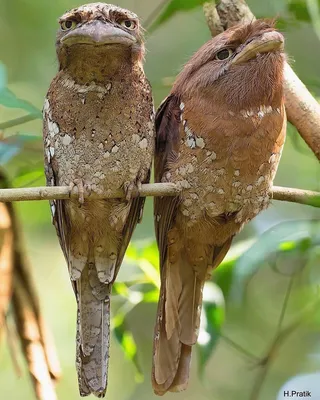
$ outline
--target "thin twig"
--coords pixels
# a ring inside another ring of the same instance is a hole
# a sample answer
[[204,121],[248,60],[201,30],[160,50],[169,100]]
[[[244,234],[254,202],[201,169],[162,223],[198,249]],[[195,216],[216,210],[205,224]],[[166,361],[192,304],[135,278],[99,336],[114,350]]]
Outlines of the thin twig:
[[13,127],[19,125],[35,120],[40,118],[39,115],[33,114],[30,114],[17,118],[1,123],[0,124],[0,131]]
[[247,350],[240,345],[235,342],[226,336],[225,335],[221,335],[221,339],[222,339],[226,342],[232,347],[253,361],[257,363],[260,360],[259,357],[258,357]]
[[[68,186],[59,186],[55,187],[38,187],[24,188],[2,189],[0,191],[0,202],[24,201],[37,200],[47,200],[77,198],[78,194],[76,189],[71,192]],[[320,192],[291,188],[280,187],[274,186],[271,196],[274,200],[278,200],[298,203],[316,207],[320,207]],[[154,183],[152,184],[144,184],[139,192],[134,193],[135,196],[147,197],[148,196],[154,197],[169,196],[177,196],[181,191],[178,186],[172,183]],[[120,189],[116,190],[110,190],[102,194],[92,193],[83,197],[93,199],[116,198],[121,198],[125,197],[124,191]]]

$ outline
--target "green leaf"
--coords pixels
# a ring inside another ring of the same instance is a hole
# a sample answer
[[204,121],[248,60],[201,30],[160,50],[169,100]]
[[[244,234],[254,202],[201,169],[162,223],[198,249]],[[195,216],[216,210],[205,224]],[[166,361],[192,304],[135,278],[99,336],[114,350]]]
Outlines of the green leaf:
[[204,288],[203,299],[202,315],[199,334],[198,343],[197,345],[199,357],[199,363],[198,365],[200,378],[203,378],[206,365],[212,354],[221,334],[221,330],[225,319],[225,312],[224,301],[222,292],[218,286],[211,282],[207,282]]
[[115,336],[123,350],[126,357],[133,362],[136,370],[136,375],[135,377],[137,382],[143,382],[143,374],[140,365],[138,361],[137,352],[137,347],[133,336],[130,331],[126,329],[125,319],[123,322],[114,328],[114,332]]
[[233,280],[233,274],[234,274],[233,270],[239,257],[243,254],[250,248],[255,241],[254,239],[249,239],[241,241],[234,244],[229,251],[223,262],[219,266],[218,268],[213,271],[213,275],[212,280],[219,286],[222,291],[224,296],[226,299],[229,297],[229,293],[231,289]]
[[22,109],[28,112],[29,114],[34,115],[41,119],[42,115],[42,114],[40,110],[27,101],[25,100],[20,99],[12,92],[7,88],[3,87],[0,90],[0,104],[6,107],[11,108],[15,108]]
[[288,3],[288,8],[289,12],[293,15],[296,20],[301,21],[308,22],[310,21],[310,17],[307,6],[305,0],[290,0]]
[[0,166],[7,164],[12,158],[18,154],[19,154],[21,148],[20,144],[16,143],[9,144],[4,142],[0,142]]
[[[320,241],[319,230],[319,223],[316,221],[292,221],[279,224],[262,234],[252,247],[237,260],[233,269],[231,295],[237,304],[244,300],[246,284],[265,262],[270,262],[275,263],[282,253],[287,253],[284,257],[288,258],[289,254],[293,259],[297,252],[303,256],[316,242]],[[289,262],[286,269],[293,273],[297,266]],[[304,260],[300,259],[300,264]]]
[[155,241],[148,246],[145,247],[142,252],[141,257],[147,259],[149,263],[151,263],[156,270],[160,269],[159,268],[159,256],[158,247]]
[[188,11],[193,9],[204,4],[204,3],[209,0],[171,0],[152,24],[148,30],[150,32],[154,30],[168,20],[175,14],[178,12],[183,11]]
[[159,259],[157,246],[154,241],[146,245],[146,241],[143,241],[145,247],[138,248],[137,246],[135,250],[132,245],[129,252],[127,252],[127,260],[135,261],[140,270],[143,272],[147,282],[152,283],[155,287],[160,288],[160,282],[158,269]]
[[145,293],[143,293],[143,302],[146,303],[157,303],[159,299],[159,290],[152,290]]
[[32,140],[29,135],[15,135],[2,139],[0,142],[0,165],[4,165],[9,162],[12,158],[19,154],[21,150],[22,150],[25,143],[26,142]]

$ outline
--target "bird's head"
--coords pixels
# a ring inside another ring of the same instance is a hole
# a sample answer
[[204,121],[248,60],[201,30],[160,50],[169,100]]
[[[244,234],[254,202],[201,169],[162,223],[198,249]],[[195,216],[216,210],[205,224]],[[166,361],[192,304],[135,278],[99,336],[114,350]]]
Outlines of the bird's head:
[[284,36],[274,28],[274,21],[258,20],[248,24],[239,24],[227,30],[209,41],[197,51],[179,75],[173,88],[173,92],[183,93],[192,97],[199,90],[203,95],[209,94],[232,108],[241,108],[253,106],[257,104],[269,104],[278,96],[282,96],[283,76],[283,70],[285,58],[284,51]]
[[141,62],[144,55],[144,50],[143,29],[140,25],[137,15],[130,11],[113,5],[99,2],[85,5],[72,9],[60,17],[59,21],[60,27],[58,31],[56,44],[58,57],[61,69],[72,63],[83,63],[84,60],[95,62],[94,58],[104,59],[113,59],[117,58],[122,62],[128,61]]

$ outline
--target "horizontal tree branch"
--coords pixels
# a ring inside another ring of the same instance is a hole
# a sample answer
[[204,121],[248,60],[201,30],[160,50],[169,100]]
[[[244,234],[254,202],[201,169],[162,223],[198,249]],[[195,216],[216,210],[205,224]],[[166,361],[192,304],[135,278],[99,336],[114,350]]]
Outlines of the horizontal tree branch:
[[[79,196],[76,188],[70,191],[69,187],[60,186],[58,187],[36,187],[24,188],[2,189],[0,191],[0,202],[24,201],[35,200],[52,200],[76,198]],[[271,195],[274,200],[276,200],[299,203],[316,207],[320,207],[320,192],[299,189],[274,186]],[[136,196],[146,197],[149,196],[153,197],[170,196],[177,196],[181,191],[174,183],[155,183],[151,184],[143,184],[141,190],[133,194]],[[123,198],[125,195],[123,190],[111,190],[106,193],[101,194],[91,193],[88,197],[85,193],[84,197],[91,199],[118,198]]]

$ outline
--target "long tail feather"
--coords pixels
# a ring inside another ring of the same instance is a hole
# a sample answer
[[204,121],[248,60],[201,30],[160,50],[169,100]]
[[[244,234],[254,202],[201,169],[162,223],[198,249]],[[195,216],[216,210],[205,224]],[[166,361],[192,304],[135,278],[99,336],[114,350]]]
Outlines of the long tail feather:
[[79,280],[76,283],[77,287],[78,297],[77,301],[78,305],[77,336],[77,366],[79,386],[81,396],[87,396],[91,393],[100,398],[105,396],[108,380],[108,369],[110,334],[110,289],[109,285],[104,284],[99,281],[96,268],[93,264],[88,264],[84,269]]
[[[200,321],[203,289],[208,271],[220,263],[229,249],[232,239],[220,247],[213,248],[207,245],[181,246],[178,238],[171,238],[172,245],[168,246],[167,255],[161,267],[161,288],[155,332],[153,359],[152,381],[154,392],[158,395],[164,395],[167,391],[178,392],[186,389],[188,385],[192,346],[197,343]],[[192,248],[192,253],[185,250],[186,247]]]

